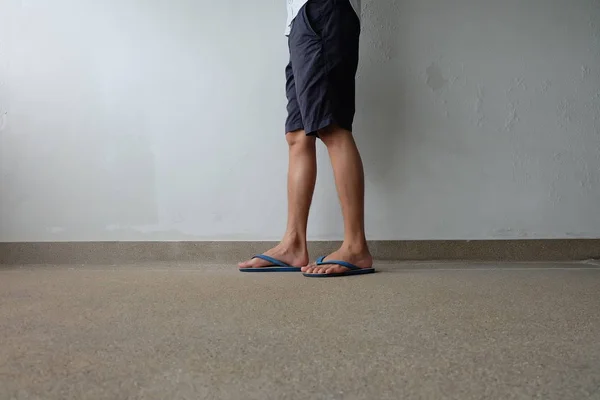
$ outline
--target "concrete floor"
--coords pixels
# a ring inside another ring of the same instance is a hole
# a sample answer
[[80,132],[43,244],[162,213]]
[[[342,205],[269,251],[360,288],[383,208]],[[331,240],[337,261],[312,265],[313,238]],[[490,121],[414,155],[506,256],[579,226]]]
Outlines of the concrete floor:
[[422,264],[379,265],[379,275],[329,280],[308,280],[297,274],[242,274],[228,266],[169,265],[0,267],[0,399],[462,399],[600,399],[600,264],[566,264],[488,265]]

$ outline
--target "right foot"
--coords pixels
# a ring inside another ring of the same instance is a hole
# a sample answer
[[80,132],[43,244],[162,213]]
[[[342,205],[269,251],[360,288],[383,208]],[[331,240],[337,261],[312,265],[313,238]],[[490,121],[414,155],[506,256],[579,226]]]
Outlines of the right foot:
[[[303,267],[307,265],[309,261],[309,257],[307,249],[280,244],[274,248],[262,254],[283,262],[291,266],[298,267]],[[272,266],[270,263],[264,260],[255,258],[238,264],[239,268],[263,268]]]

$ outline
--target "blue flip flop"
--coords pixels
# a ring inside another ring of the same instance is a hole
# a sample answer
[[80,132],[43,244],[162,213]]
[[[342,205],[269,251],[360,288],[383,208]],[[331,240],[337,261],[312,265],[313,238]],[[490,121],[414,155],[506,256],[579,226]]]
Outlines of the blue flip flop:
[[239,268],[240,272],[301,272],[301,267],[294,267],[274,258],[264,255],[256,255],[251,259],[261,259],[268,262],[272,264],[272,266],[260,268]]
[[338,273],[326,274],[304,273],[303,276],[311,278],[327,278],[348,276],[370,274],[377,272],[374,268],[363,269],[352,264],[344,261],[331,260],[325,261],[325,255],[316,261],[316,266],[333,265],[338,265],[344,267],[349,270],[344,272]]

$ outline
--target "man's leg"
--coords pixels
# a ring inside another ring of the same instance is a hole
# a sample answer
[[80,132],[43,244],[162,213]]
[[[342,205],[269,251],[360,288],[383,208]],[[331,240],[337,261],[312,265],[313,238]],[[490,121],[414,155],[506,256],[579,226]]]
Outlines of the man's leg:
[[[301,267],[307,265],[309,261],[307,247],[307,226],[309,211],[312,200],[316,179],[317,169],[315,137],[306,135],[304,130],[287,133],[286,137],[289,147],[288,194],[288,216],[286,232],[283,239],[279,245],[264,254],[293,266]],[[254,259],[239,264],[239,268],[258,268],[269,266],[269,262],[259,259]]]
[[[326,260],[339,260],[348,262],[362,268],[371,268],[373,264],[372,256],[369,251],[366,239],[364,223],[364,175],[363,164],[357,147],[351,132],[333,125],[320,132],[320,137],[327,147],[333,169],[344,221],[344,241],[340,249],[326,258]],[[319,267],[313,264],[302,269],[303,272],[312,273],[335,273],[346,272],[346,268],[340,266],[330,265]]]

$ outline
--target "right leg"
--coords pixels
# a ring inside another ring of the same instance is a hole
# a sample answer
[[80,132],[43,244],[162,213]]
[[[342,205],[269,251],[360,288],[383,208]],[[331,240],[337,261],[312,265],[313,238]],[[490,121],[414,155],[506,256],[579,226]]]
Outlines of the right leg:
[[[316,150],[316,140],[314,136],[307,136],[304,130],[299,130],[287,133],[286,137],[289,147],[288,192],[288,216],[286,232],[283,239],[279,245],[264,254],[293,266],[301,267],[307,265],[309,261],[307,246],[307,229],[308,217],[314,191],[317,171]],[[269,263],[261,259],[254,259],[239,264],[239,268],[259,268],[269,266]]]
[[[292,266],[301,267],[306,266],[309,261],[307,247],[307,227],[309,211],[316,181],[317,168],[316,153],[316,137],[306,135],[296,91],[296,81],[290,56],[290,61],[285,70],[286,78],[286,96],[288,100],[287,110],[288,114],[285,126],[287,132],[286,137],[289,150],[288,185],[287,189],[288,201],[288,208],[287,227],[283,238],[279,245],[263,254]],[[252,259],[239,264],[239,268],[255,268],[268,267],[270,263],[261,259]]]
[[[315,187],[317,172],[316,145],[316,140],[315,136],[307,136],[303,130],[288,133],[286,137],[289,147],[288,192],[288,216],[286,233],[284,237],[284,242],[301,249],[307,256],[307,228],[309,213]],[[298,264],[292,264],[303,266],[307,264],[309,260],[303,260]]]

